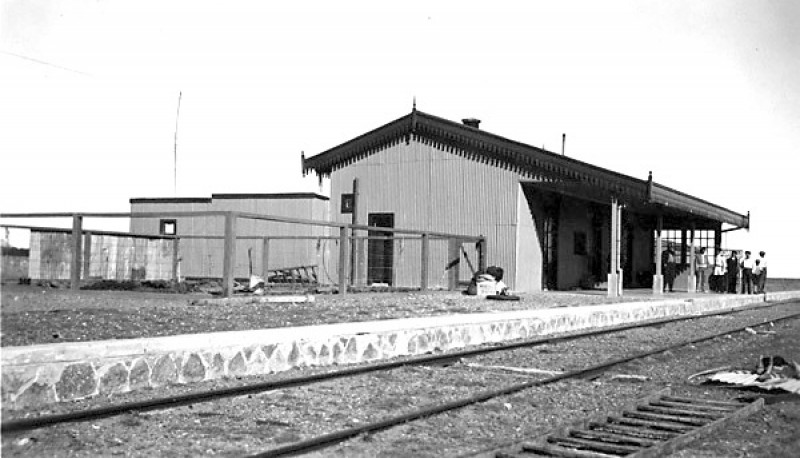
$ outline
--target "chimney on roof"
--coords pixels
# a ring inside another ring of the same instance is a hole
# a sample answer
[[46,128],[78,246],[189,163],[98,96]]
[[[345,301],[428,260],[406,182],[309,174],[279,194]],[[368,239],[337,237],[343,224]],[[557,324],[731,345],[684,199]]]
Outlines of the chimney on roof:
[[463,120],[462,118],[462,123],[467,126],[475,128],[479,128],[479,123],[480,125],[481,120],[474,118],[464,118]]

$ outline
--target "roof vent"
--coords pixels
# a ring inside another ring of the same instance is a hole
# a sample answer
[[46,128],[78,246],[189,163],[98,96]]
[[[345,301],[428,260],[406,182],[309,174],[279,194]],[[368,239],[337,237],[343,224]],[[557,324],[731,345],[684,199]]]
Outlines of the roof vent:
[[478,128],[481,121],[481,120],[474,118],[464,118],[466,119],[462,119],[462,123],[467,126],[469,126],[477,129]]

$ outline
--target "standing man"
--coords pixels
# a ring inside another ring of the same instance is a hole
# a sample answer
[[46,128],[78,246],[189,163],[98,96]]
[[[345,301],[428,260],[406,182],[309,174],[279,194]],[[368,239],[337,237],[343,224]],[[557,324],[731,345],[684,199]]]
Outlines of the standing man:
[[705,254],[706,248],[702,246],[699,251],[696,255],[695,264],[696,287],[696,291],[701,292],[706,292],[706,274],[708,267],[708,262],[707,258]]
[[761,271],[758,277],[757,282],[756,292],[760,294],[765,293],[765,284],[767,276],[767,262],[765,258],[765,251],[760,251],[758,260],[760,265]]
[[737,258],[737,254],[735,250],[731,250],[730,255],[726,262],[727,278],[727,292],[731,294],[736,294],[737,279],[739,274],[739,263]]
[[674,281],[676,276],[675,254],[671,247],[668,246],[666,250],[662,254],[662,263],[664,272],[665,282],[665,292],[668,287],[669,292],[673,292]]
[[715,263],[713,273],[713,283],[712,290],[716,292],[721,293],[725,292],[727,285],[725,282],[726,266],[726,260],[724,254],[721,249],[717,254],[715,258]]
[[745,251],[744,259],[741,261],[742,273],[742,277],[741,294],[745,294],[745,290],[748,294],[752,294],[752,280],[753,276],[752,273],[755,266],[754,260],[750,257],[751,253],[750,251]]

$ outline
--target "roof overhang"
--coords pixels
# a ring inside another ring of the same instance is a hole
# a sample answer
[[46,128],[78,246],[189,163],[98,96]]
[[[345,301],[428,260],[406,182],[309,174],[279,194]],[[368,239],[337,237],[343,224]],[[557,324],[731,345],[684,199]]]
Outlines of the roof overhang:
[[659,205],[666,209],[675,210],[695,216],[706,218],[724,223],[740,228],[749,228],[749,214],[743,215],[704,200],[656,183],[651,183],[648,200],[652,204]]

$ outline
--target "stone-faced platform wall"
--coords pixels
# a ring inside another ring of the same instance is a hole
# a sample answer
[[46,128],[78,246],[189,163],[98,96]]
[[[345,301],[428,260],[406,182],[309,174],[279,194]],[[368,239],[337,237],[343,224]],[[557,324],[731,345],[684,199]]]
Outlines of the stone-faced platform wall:
[[[2,401],[7,408],[21,408],[94,396],[106,396],[146,388],[155,388],[170,384],[184,384],[225,377],[267,374],[304,366],[354,363],[461,348],[468,346],[671,316],[691,314],[752,304],[766,300],[763,296],[724,296],[689,300],[667,300],[513,312],[472,314],[301,327],[174,336],[145,339],[114,340],[2,348]],[[800,291],[795,293],[774,298],[778,300],[800,297]]]

